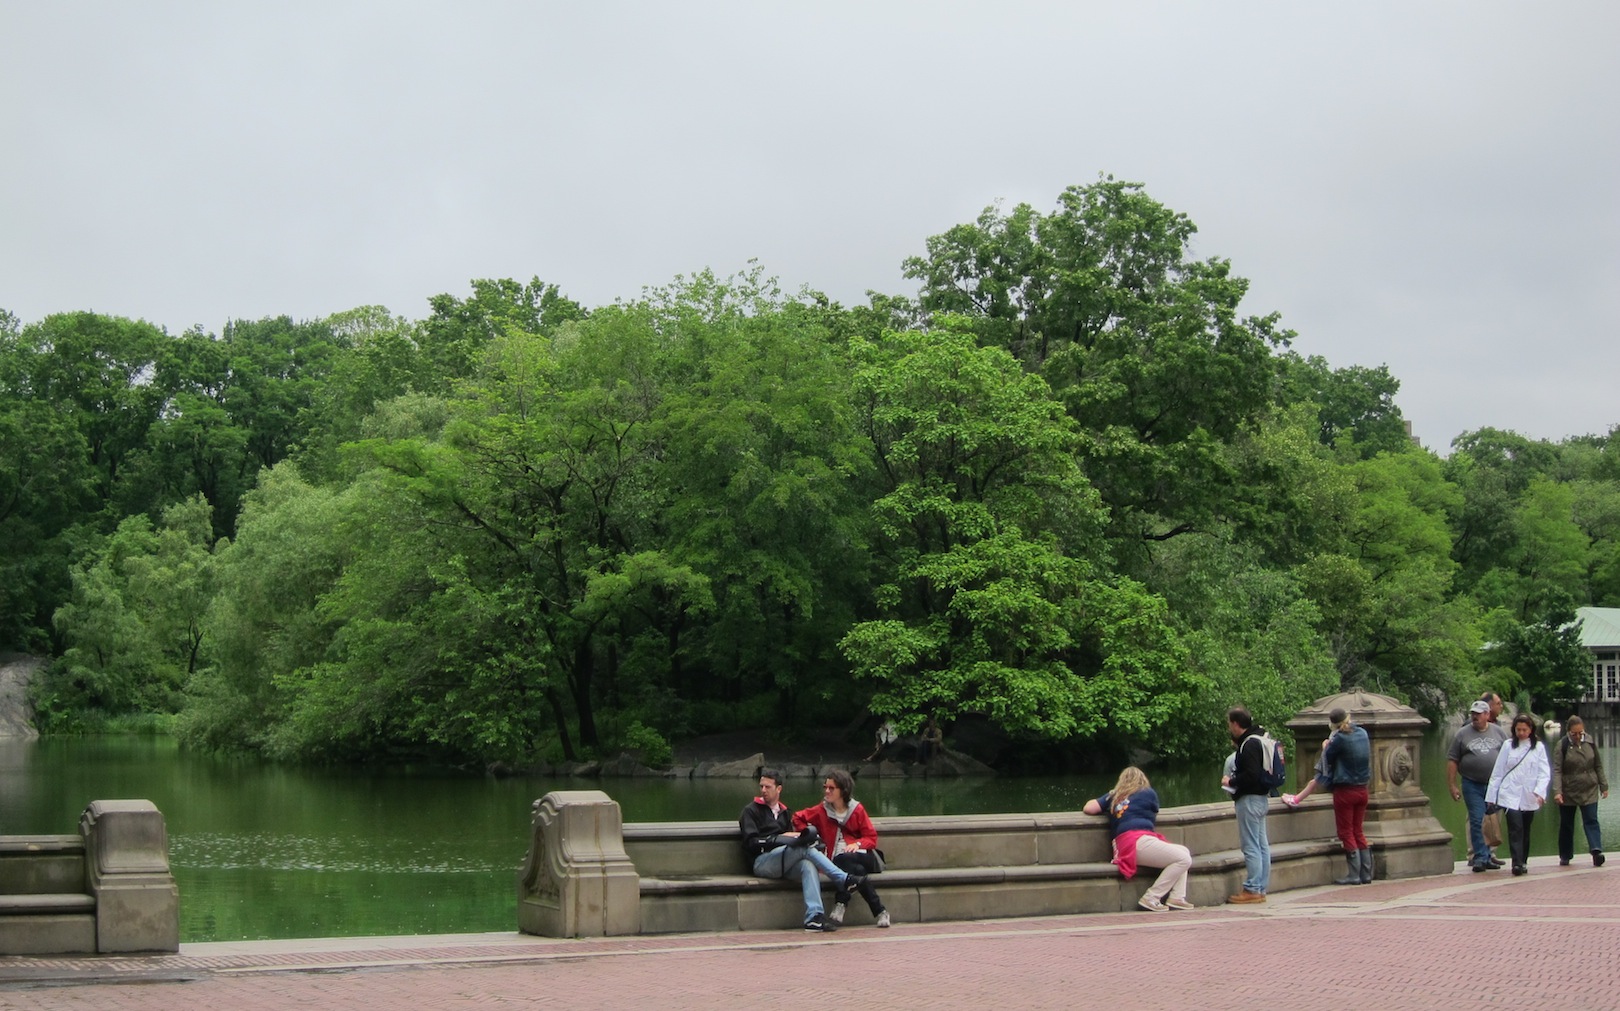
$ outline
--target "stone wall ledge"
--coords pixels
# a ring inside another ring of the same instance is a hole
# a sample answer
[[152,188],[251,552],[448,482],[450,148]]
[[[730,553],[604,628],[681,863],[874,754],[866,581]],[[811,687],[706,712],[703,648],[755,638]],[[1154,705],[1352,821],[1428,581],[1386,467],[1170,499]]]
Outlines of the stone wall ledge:
[[166,831],[161,813],[147,800],[93,801],[81,815],[79,835],[21,835],[0,837],[0,955],[92,954],[148,952],[171,953],[178,951],[178,893],[169,869]]

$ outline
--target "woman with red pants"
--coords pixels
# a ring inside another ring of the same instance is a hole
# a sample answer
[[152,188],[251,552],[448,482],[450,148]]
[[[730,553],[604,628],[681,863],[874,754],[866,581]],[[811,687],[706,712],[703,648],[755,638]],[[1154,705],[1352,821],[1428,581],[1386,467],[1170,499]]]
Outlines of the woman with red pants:
[[1317,775],[1298,795],[1284,795],[1284,802],[1294,807],[1320,785],[1329,788],[1332,792],[1337,833],[1345,849],[1348,869],[1345,876],[1334,880],[1334,884],[1367,884],[1373,880],[1372,854],[1363,829],[1368,800],[1368,784],[1370,780],[1370,742],[1364,729],[1354,724],[1344,709],[1336,707],[1328,713],[1333,732],[1325,744]]

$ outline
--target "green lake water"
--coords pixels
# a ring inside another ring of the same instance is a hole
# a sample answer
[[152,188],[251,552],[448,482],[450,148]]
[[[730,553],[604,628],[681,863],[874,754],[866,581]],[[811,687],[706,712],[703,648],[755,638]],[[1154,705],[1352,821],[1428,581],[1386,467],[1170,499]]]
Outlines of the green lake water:
[[[516,928],[515,873],[526,851],[531,803],[552,789],[604,789],[620,803],[626,821],[731,820],[755,791],[750,780],[583,780],[296,768],[180,750],[169,738],[92,737],[0,742],[0,831],[10,835],[75,833],[79,816],[90,800],[139,798],[153,801],[165,816],[181,902],[181,939],[186,942],[302,937],[507,931]],[[956,780],[885,780],[860,784],[858,795],[875,817],[1074,810],[1113,784],[1110,775]],[[1217,771],[1200,767],[1149,770],[1166,806],[1222,800]],[[1451,802],[1444,789],[1442,733],[1430,733],[1423,753],[1423,782],[1441,821],[1454,835],[1454,854],[1464,856],[1462,805]],[[1533,853],[1556,853],[1556,809],[1549,808],[1535,820]],[[795,807],[819,800],[819,783],[790,781],[785,799]],[[1606,838],[1620,839],[1619,794],[1599,807]],[[1614,753],[1619,727],[1595,727],[1606,757]]]

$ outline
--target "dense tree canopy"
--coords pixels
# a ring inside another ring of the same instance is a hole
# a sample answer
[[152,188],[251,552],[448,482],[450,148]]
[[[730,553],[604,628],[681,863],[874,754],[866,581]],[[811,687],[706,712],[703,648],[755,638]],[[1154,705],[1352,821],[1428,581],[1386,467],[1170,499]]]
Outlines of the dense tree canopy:
[[1243,702],[1274,727],[1316,696],[1361,684],[1435,711],[1488,685],[1555,709],[1583,691],[1583,660],[1570,620],[1577,605],[1620,606],[1620,434],[1544,442],[1489,428],[1461,435],[1445,460],[1409,441],[1388,369],[1299,356],[1277,316],[1243,309],[1248,283],[1223,259],[1190,257],[1194,223],[1133,184],[1106,178],[1062,192],[1053,211],[994,208],[933,238],[904,266],[920,290],[845,308],[813,290],[785,296],[756,266],[727,279],[705,271],[590,311],[541,280],[477,279],[467,295],[436,294],[419,321],[371,305],[306,322],[279,316],[171,335],[140,321],[77,311],[27,323],[0,311],[0,646],[54,654],[35,696],[46,730],[170,720],[187,742],[293,759],[362,760],[405,754],[463,764],[638,753],[667,758],[669,740],[739,727],[857,727],[862,720],[972,717],[1018,746],[1103,758],[1137,748],[1188,756],[1220,747],[1225,707]]

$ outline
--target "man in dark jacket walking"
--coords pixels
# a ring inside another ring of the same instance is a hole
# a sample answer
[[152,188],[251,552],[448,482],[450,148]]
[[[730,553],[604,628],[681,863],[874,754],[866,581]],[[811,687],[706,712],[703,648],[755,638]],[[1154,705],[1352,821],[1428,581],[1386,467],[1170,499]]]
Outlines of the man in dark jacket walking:
[[781,801],[784,777],[777,769],[763,769],[758,784],[760,795],[744,808],[739,818],[743,847],[752,873],[761,878],[784,879],[796,871],[800,877],[805,905],[804,929],[808,931],[831,931],[837,928],[825,919],[818,870],[844,891],[858,890],[864,882],[863,876],[847,874],[815,847],[816,833],[812,827],[801,833],[792,830],[792,813]]

